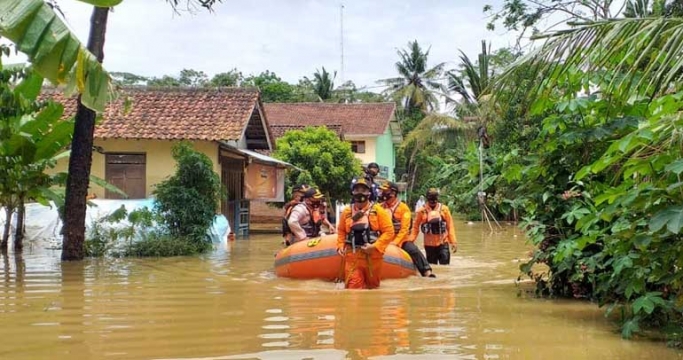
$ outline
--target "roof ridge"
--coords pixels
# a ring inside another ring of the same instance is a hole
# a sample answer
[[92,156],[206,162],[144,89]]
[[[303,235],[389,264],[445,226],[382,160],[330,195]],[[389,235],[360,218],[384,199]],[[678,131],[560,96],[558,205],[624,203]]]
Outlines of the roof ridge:
[[215,92],[219,93],[223,92],[227,93],[236,92],[240,92],[257,93],[259,90],[255,87],[198,87],[178,86],[180,87],[172,86],[148,86],[123,86],[119,88],[124,91],[145,92],[181,92],[185,93],[200,92]]
[[286,106],[309,105],[318,105],[341,106],[354,106],[377,105],[395,105],[395,103],[390,101],[385,102],[373,102],[351,103],[336,103],[314,102],[295,102],[291,103],[271,102],[264,102],[264,105],[282,105]]

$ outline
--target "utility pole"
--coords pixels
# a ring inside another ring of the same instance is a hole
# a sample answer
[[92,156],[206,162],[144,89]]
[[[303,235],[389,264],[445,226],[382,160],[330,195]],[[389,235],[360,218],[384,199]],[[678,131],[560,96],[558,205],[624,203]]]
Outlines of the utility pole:
[[343,85],[345,80],[344,77],[344,36],[343,17],[343,13],[344,7],[343,3],[341,4],[340,5],[340,37],[341,59],[341,67],[340,71],[341,83]]

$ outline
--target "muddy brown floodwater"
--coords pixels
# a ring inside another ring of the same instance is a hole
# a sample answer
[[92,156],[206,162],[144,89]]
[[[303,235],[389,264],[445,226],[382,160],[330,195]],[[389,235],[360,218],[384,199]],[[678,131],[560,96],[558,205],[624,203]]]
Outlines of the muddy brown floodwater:
[[273,256],[279,247],[278,235],[259,235],[232,243],[206,256],[159,259],[102,259],[73,263],[60,263],[58,252],[44,250],[26,251],[23,256],[0,256],[0,359],[347,359],[683,359],[681,352],[667,348],[665,344],[643,340],[621,340],[615,325],[605,318],[603,309],[585,302],[540,300],[521,293],[515,283],[520,259],[524,259],[529,249],[520,230],[512,226],[492,234],[480,223],[468,225],[460,221],[457,226],[460,248],[451,265],[435,267],[436,279],[413,278],[383,281],[381,289],[369,291],[339,291],[333,283],[275,278],[272,271]]

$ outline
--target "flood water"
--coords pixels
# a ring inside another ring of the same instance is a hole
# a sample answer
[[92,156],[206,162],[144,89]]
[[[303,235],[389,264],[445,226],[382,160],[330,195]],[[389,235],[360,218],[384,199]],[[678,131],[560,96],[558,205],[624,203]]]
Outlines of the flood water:
[[299,281],[276,278],[272,273],[273,256],[279,247],[278,235],[260,235],[230,243],[227,247],[202,257],[155,259],[94,260],[76,263],[61,263],[57,251],[26,251],[23,257],[0,257],[0,359],[438,359],[670,359],[683,358],[680,352],[667,348],[665,344],[643,340],[629,341],[621,339],[614,324],[605,319],[603,310],[590,303],[536,299],[520,291],[514,282],[518,275],[519,260],[525,258],[529,249],[520,230],[513,227],[492,234],[481,224],[467,225],[461,222],[457,227],[460,248],[451,265],[434,267],[437,279],[413,278],[383,281],[380,290],[362,291],[337,290],[334,284],[320,281]]

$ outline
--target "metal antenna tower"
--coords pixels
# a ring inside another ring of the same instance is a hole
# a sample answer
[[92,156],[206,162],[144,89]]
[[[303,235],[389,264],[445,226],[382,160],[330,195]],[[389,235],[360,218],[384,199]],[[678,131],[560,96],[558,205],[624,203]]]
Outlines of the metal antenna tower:
[[341,59],[341,66],[340,73],[341,83],[343,86],[344,82],[344,36],[343,15],[344,6],[342,2],[340,5],[340,37]]

